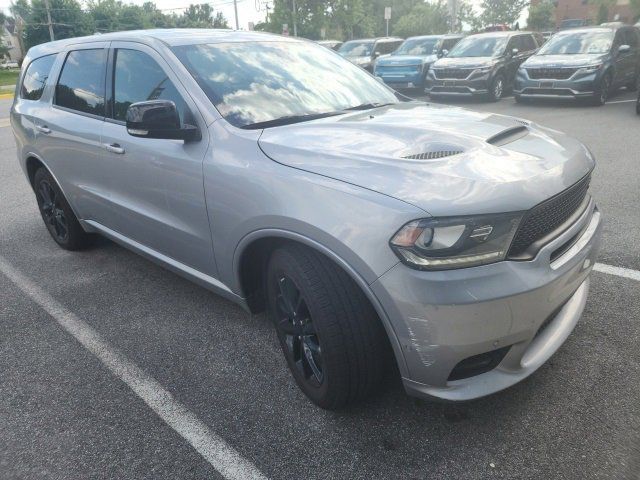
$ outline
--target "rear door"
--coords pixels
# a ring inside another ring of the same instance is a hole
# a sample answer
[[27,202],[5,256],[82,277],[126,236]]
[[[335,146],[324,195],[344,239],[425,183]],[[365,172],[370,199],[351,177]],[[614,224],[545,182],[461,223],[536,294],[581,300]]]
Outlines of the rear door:
[[[211,235],[204,194],[202,163],[208,147],[208,133],[206,124],[193,101],[165,60],[154,49],[137,43],[113,42],[108,85],[108,116],[102,136],[105,167],[111,172],[110,198],[111,204],[103,219],[105,226],[180,263],[215,277]],[[178,140],[139,138],[127,134],[125,123],[127,107],[133,103],[157,99],[169,100],[175,103],[183,123],[197,125],[202,135],[202,140],[190,142]]]
[[68,47],[61,56],[62,67],[56,81],[52,97],[46,107],[41,109],[38,114],[37,135],[36,143],[39,153],[51,170],[80,218],[90,218],[104,207],[105,198],[108,194],[101,171],[101,159],[103,155],[100,138],[105,114],[105,78],[109,42],[94,42]]

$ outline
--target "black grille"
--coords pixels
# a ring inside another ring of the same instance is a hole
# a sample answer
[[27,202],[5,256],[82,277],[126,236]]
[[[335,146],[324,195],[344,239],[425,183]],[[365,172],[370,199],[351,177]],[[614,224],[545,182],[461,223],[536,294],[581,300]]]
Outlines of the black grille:
[[467,69],[460,69],[446,68],[444,69],[434,69],[435,74],[438,79],[466,79],[473,70]]
[[587,175],[577,183],[555,196],[537,205],[526,213],[517,231],[508,253],[510,258],[522,256],[532,244],[555,231],[572,216],[581,205],[586,196],[590,181],[590,175]]
[[577,70],[577,68],[528,68],[527,71],[529,78],[534,79],[546,79],[565,80],[570,78]]

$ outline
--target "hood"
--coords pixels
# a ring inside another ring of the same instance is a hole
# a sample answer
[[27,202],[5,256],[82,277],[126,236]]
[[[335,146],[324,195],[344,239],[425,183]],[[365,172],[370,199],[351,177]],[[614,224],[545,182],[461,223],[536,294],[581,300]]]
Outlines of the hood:
[[405,201],[435,216],[493,213],[526,210],[572,185],[592,169],[594,162],[588,150],[580,143],[562,134],[537,127],[525,121],[500,115],[471,112],[463,109],[409,102],[381,108],[263,130],[258,143],[262,151],[273,160],[282,164],[356,185]]
[[494,65],[498,60],[498,58],[488,57],[471,57],[451,58],[445,57],[438,60],[433,64],[433,68],[479,68]]
[[523,67],[538,68],[572,67],[579,67],[602,62],[606,60],[606,55],[596,54],[577,54],[573,55],[535,55],[531,57],[523,63]]
[[434,62],[438,59],[436,55],[424,55],[426,56],[411,55],[391,54],[391,55],[378,59],[377,64],[381,66],[403,66],[429,64]]

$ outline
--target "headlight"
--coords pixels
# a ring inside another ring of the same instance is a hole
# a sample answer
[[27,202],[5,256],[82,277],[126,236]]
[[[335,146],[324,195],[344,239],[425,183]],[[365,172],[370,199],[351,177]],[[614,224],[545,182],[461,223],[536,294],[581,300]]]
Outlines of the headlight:
[[594,64],[596,65],[591,65],[583,67],[580,68],[580,71],[584,73],[589,73],[594,72],[598,70],[602,67],[602,64]]
[[482,67],[475,69],[474,73],[479,74],[485,74],[491,72],[493,68],[493,66],[488,66],[486,67]]
[[413,268],[424,270],[443,270],[470,267],[492,263],[504,260],[521,218],[521,212],[495,215],[483,215],[463,217],[432,218],[412,221],[403,226],[390,240],[390,246],[403,263]]

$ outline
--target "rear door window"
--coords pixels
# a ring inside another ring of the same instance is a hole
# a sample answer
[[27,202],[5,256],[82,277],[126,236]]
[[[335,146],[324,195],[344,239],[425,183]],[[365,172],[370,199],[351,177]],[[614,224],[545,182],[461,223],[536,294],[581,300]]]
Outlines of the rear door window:
[[114,103],[113,118],[119,121],[125,121],[127,108],[133,103],[151,100],[169,100],[174,102],[180,115],[181,120],[184,120],[187,109],[186,104],[173,83],[168,77],[166,73],[158,63],[146,53],[137,50],[125,49],[116,50],[113,92]]
[[521,41],[522,51],[525,52],[529,52],[533,51],[537,49],[537,45],[535,40],[532,35],[524,35],[522,36],[521,37]]
[[56,87],[55,104],[59,106],[83,113],[104,117],[105,108],[105,78],[107,55],[107,49],[87,49],[72,51],[68,54]]
[[25,73],[21,87],[20,94],[21,98],[29,100],[39,100],[41,97],[52,67],[57,55],[48,55],[34,60],[30,63]]

